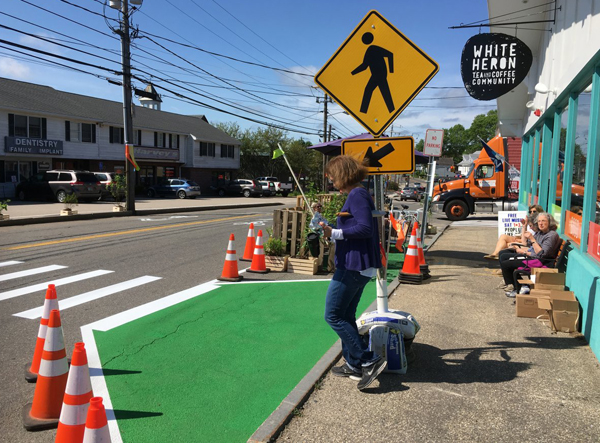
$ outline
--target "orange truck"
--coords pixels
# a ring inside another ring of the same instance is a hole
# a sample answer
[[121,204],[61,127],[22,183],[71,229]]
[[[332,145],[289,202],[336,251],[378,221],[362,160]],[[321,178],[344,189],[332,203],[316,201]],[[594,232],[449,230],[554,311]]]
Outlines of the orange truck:
[[[518,209],[518,194],[510,189],[509,167],[505,162],[501,171],[496,172],[493,161],[487,154],[483,148],[481,153],[472,166],[466,178],[462,178],[442,183],[441,181],[434,186],[432,198],[432,211],[443,211],[452,222],[466,219],[470,215],[478,212],[495,213],[499,211],[509,211]],[[505,138],[497,136],[487,143],[490,148],[501,155],[509,161],[507,157],[507,143]]]

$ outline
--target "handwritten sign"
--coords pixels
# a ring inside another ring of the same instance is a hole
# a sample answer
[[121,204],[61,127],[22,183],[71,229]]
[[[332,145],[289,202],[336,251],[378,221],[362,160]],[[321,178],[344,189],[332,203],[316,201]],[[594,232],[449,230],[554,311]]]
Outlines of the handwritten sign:
[[582,217],[570,211],[565,211],[565,223],[564,227],[565,231],[565,235],[569,238],[579,246],[581,242],[582,221]]
[[499,211],[498,216],[498,235],[499,237],[504,234],[511,236],[518,237],[521,235],[522,221],[527,215],[527,211]]
[[588,243],[587,253],[597,261],[600,262],[600,225],[596,224],[597,223],[590,222],[589,226],[589,230]]

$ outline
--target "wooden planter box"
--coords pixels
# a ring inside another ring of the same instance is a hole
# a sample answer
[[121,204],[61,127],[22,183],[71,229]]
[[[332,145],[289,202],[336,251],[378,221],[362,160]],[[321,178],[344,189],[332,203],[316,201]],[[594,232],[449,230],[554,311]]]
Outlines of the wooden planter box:
[[67,216],[74,215],[78,214],[76,213],[78,212],[70,209],[64,209],[60,211],[60,215],[63,216]]
[[313,275],[317,274],[318,270],[318,258],[311,258],[307,259],[293,258],[290,257],[288,260],[288,265],[287,272],[296,273],[302,274]]
[[125,212],[126,208],[123,206],[113,206],[113,212]]
[[271,256],[267,255],[265,258],[266,267],[272,271],[279,272],[287,272],[288,262],[289,256]]
[[10,217],[10,215],[8,214],[0,214],[0,221],[3,220],[8,220]]

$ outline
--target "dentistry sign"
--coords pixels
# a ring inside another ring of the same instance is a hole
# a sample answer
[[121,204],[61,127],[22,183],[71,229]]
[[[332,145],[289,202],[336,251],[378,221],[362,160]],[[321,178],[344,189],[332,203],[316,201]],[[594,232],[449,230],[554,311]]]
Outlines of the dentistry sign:
[[531,50],[519,39],[509,35],[497,33],[487,33],[473,36],[465,44],[461,59],[461,75],[467,92],[474,98],[478,100],[493,100],[509,92],[522,82],[528,73],[533,60]]

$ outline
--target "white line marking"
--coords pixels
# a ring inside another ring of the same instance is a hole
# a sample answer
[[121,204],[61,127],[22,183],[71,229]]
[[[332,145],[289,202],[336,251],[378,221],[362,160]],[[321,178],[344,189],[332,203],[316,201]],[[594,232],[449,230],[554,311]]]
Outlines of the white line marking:
[[[69,308],[110,295],[148,283],[161,279],[161,277],[143,276],[138,278],[109,286],[71,297],[63,300],[59,300],[59,309],[62,311]],[[12,315],[19,317],[30,319],[40,318],[43,312],[43,306],[42,306]]]
[[50,265],[48,266],[31,269],[29,270],[16,272],[0,276],[0,281],[4,281],[42,273],[67,268],[67,266],[57,265]]
[[47,289],[48,284],[53,284],[58,287],[59,286],[103,275],[114,272],[109,270],[97,270],[77,275],[43,283],[0,293],[0,301],[23,295],[29,294],[38,291]]
[[0,264],[0,267],[9,266],[23,263],[25,262],[17,261],[9,261],[5,262],[1,262]]
[[249,284],[272,283],[288,283],[293,282],[297,283],[302,282],[327,282],[332,279],[308,279],[306,280],[291,280],[269,281],[246,281],[242,280],[238,282],[234,282],[218,281],[217,284],[220,285],[243,284]]

